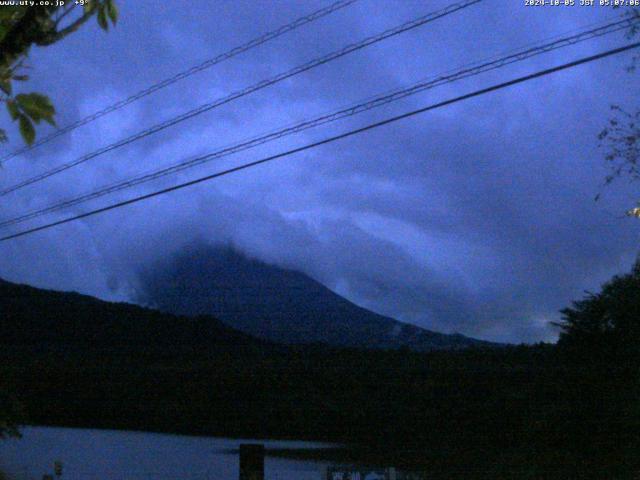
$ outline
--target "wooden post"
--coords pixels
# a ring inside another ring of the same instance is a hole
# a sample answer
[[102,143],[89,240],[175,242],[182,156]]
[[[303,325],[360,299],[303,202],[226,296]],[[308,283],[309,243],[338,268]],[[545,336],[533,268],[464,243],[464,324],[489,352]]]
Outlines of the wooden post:
[[327,466],[321,466],[318,471],[320,479],[323,480],[332,480],[330,477],[329,467]]
[[63,472],[63,465],[61,461],[55,461],[54,464],[54,473],[56,477],[61,477]]
[[264,466],[265,448],[263,444],[241,444],[239,453],[240,461],[240,471],[239,480],[264,480]]

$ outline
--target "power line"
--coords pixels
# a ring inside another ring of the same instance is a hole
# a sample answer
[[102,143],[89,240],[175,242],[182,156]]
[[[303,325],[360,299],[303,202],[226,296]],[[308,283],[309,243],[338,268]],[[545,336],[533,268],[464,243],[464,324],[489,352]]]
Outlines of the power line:
[[446,106],[548,75],[640,47],[640,42],[637,42],[561,65],[540,71],[489,87],[402,114],[356,129],[274,155],[208,175],[203,177],[150,193],[136,197],[74,216],[26,230],[0,238],[0,242],[20,237],[57,226],[119,208],[211,180],[282,158],[343,139],[432,110]]
[[475,62],[469,67],[431,78],[402,89],[397,89],[389,93],[377,96],[343,109],[327,114],[244,141],[205,155],[195,157],[164,168],[142,174],[133,178],[108,185],[94,191],[0,222],[0,228],[21,223],[46,214],[84,203],[97,198],[142,184],[210,161],[228,156],[280,138],[347,117],[352,116],[436,87],[503,67],[544,53],[628,28],[639,21],[619,20],[566,37],[561,37],[552,42],[534,47],[515,50],[511,54],[483,63]]
[[134,102],[186,78],[270,41],[307,24],[315,21],[352,4],[360,0],[339,0],[323,8],[295,20],[272,31],[266,33],[228,51],[218,55],[186,70],[152,85],[140,91],[105,108],[61,128],[42,138],[31,145],[23,147],[0,158],[0,163],[27,152],[56,138],[124,107]]
[[430,13],[412,20],[373,36],[368,37],[359,42],[348,45],[339,50],[330,53],[263,81],[201,106],[114,143],[35,176],[0,191],[0,197],[8,194],[67,170],[94,158],[175,125],[196,116],[294,76],[389,38],[421,26],[483,1],[484,0],[468,0],[456,3],[435,12]]

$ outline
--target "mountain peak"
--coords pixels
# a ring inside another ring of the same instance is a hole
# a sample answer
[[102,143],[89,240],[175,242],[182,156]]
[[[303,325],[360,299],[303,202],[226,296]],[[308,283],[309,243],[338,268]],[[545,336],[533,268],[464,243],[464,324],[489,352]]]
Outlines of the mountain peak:
[[372,348],[408,348],[418,350],[453,348],[491,344],[457,334],[451,335],[434,332],[381,315],[358,306],[301,272],[285,269],[253,259],[228,247],[210,247],[200,246],[185,249],[171,258],[163,260],[141,274],[142,295],[141,300],[163,311],[190,316],[208,314],[243,332],[272,341],[289,344],[321,343],[339,347]]

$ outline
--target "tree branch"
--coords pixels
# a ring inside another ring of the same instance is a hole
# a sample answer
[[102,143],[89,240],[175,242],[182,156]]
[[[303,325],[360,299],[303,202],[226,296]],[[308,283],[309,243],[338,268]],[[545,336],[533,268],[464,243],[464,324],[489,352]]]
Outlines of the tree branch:
[[39,45],[44,46],[52,44],[62,39],[68,35],[78,30],[96,11],[96,8],[86,12],[69,25],[61,30],[55,32],[48,36],[43,40],[37,43]]
[[59,24],[64,18],[66,16],[75,8],[75,5],[73,4],[67,8],[56,20],[55,24],[56,28],[57,28]]

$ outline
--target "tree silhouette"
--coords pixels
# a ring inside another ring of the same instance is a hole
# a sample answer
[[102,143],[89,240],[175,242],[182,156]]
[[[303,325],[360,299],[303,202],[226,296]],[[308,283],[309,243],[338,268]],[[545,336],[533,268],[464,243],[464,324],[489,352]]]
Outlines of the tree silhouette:
[[[32,45],[43,46],[52,45],[78,30],[90,18],[95,15],[101,28],[107,30],[110,22],[116,24],[118,13],[114,0],[80,0],[75,2],[67,2],[67,6],[59,5],[54,2],[36,2],[38,5],[21,5],[0,7],[0,103],[5,103],[12,120],[18,122],[21,135],[26,143],[30,145],[34,142],[36,133],[34,125],[43,120],[54,126],[55,109],[49,98],[44,94],[32,92],[14,95],[13,81],[28,81],[28,77],[24,72],[26,60]],[[0,129],[0,142],[8,140],[4,129]]]
[[563,315],[562,321],[556,324],[562,330],[559,342],[561,346],[588,347],[597,351],[637,356],[640,349],[640,260],[637,260],[630,273],[615,277],[603,285],[599,293],[588,293],[584,299],[574,302],[572,308],[566,308],[561,311]]
[[[609,168],[610,172],[605,179],[605,185],[610,185],[617,177],[628,176],[634,181],[640,180],[640,171],[638,163],[640,159],[640,108],[631,111],[618,105],[611,105],[612,115],[607,125],[599,134],[600,147],[605,149],[605,159]],[[627,39],[635,38],[640,31],[640,8],[635,8],[627,11],[627,15],[636,21],[627,32]],[[640,62],[640,55],[635,55],[626,70],[631,73],[635,72]],[[637,207],[627,211],[627,215],[640,218],[640,202]],[[601,197],[598,193],[596,200]]]
[[12,395],[2,388],[0,386],[0,439],[8,437],[15,437],[20,436],[18,429],[18,425],[24,420],[24,413],[21,406]]

